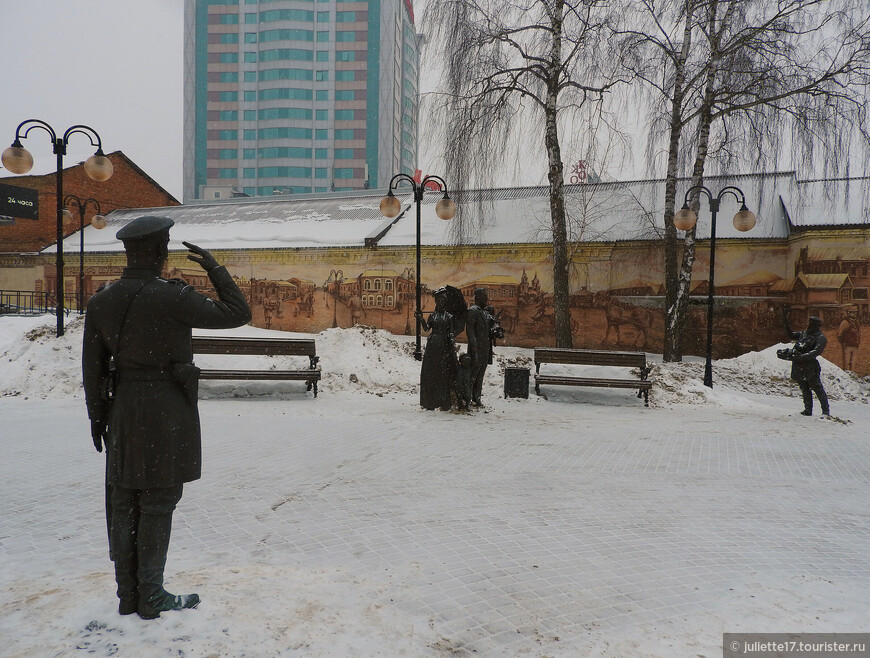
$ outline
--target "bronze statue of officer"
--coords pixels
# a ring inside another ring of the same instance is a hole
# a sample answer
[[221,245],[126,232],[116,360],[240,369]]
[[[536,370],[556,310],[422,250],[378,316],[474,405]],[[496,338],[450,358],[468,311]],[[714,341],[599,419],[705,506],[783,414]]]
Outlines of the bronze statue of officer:
[[110,553],[114,562],[120,615],[138,613],[143,619],[155,619],[163,611],[197,607],[200,598],[195,594],[176,596],[163,589],[163,576],[172,523],[172,514],[182,495],[183,485],[201,476],[201,442],[196,390],[198,371],[192,363],[191,329],[195,327],[215,329],[236,327],[251,321],[251,312],[244,296],[227,272],[207,250],[185,242],[191,253],[188,258],[204,267],[220,299],[215,302],[181,281],[159,278],[168,257],[169,231],[174,222],[166,217],[147,216],[134,219],[115,235],[124,243],[128,263],[120,279],[97,292],[87,304],[82,357],[84,388],[93,441],[97,451],[107,450],[106,474]]

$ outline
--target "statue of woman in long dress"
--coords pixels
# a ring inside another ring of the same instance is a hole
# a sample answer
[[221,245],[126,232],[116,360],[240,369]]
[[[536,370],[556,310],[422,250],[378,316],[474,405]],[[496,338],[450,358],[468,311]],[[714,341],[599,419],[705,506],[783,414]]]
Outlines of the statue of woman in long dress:
[[432,331],[426,343],[421,369],[420,382],[420,405],[427,410],[434,410],[437,406],[446,411],[451,409],[451,395],[456,377],[457,365],[454,337],[454,316],[445,310],[447,295],[445,288],[440,288],[434,292],[435,302],[435,309],[425,320],[421,312],[415,312],[415,316],[419,318],[423,330]]

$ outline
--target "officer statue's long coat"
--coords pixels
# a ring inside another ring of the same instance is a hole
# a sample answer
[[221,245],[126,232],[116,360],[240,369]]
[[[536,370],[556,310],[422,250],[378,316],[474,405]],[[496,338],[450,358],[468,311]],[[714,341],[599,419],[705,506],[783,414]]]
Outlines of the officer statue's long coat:
[[[83,377],[89,418],[109,421],[107,484],[136,489],[173,486],[198,479],[201,471],[201,444],[199,418],[195,396],[190,396],[172,374],[173,364],[192,363],[191,327],[216,329],[236,327],[249,322],[252,314],[245,298],[224,267],[217,267],[208,273],[221,301],[213,301],[179,280],[163,280],[147,269],[125,268],[122,278],[95,294],[88,303],[83,342]],[[109,373],[109,360],[114,353],[118,375],[115,399],[110,405],[102,394],[103,383]],[[122,316],[128,308],[119,339],[118,334]]]

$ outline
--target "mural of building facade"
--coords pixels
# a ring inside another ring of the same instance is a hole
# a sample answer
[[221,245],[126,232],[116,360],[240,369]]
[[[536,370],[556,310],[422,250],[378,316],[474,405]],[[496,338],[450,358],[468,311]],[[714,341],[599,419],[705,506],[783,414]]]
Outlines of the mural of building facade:
[[[785,341],[781,315],[787,309],[793,326],[803,325],[811,314],[822,317],[830,345],[824,357],[861,374],[870,372],[870,248],[860,257],[850,237],[831,232],[812,236],[812,246],[799,236],[785,245],[778,241],[725,240],[718,245],[715,295],[714,358],[727,358]],[[416,279],[414,249],[274,250],[265,261],[260,254],[238,250],[215,250],[215,255],[227,265],[252,307],[254,327],[307,333],[362,324],[409,336],[415,332],[414,308]],[[662,254],[659,246],[642,243],[587,244],[576,252],[572,264],[571,325],[575,347],[660,352],[664,333]],[[448,283],[460,289],[469,304],[477,287],[486,289],[507,333],[502,344],[529,347],[554,344],[551,255],[546,245],[498,246],[424,249],[422,263],[423,311],[434,309],[432,290]],[[683,338],[685,354],[704,355],[706,335],[708,254],[699,246],[689,314]],[[85,292],[88,296],[101,285],[121,276],[123,254],[90,255],[85,270]],[[212,286],[203,272],[189,267],[184,253],[173,252],[163,276],[181,279],[208,295]],[[36,288],[53,288],[53,266],[47,263]],[[76,291],[77,270],[70,268],[67,284]]]
[[[407,336],[415,332],[414,308],[416,283],[420,279],[424,312],[433,308],[432,290],[447,284],[457,287],[470,303],[476,288],[485,288],[507,333],[503,344],[527,347],[554,345],[552,247],[543,239],[520,241],[520,231],[499,239],[501,216],[476,243],[449,245],[441,220],[424,220],[421,271],[417,272],[412,222],[389,224],[377,211],[377,192],[369,198],[327,202],[299,201],[294,205],[241,204],[171,209],[177,219],[166,277],[183,279],[208,295],[210,286],[204,274],[191,266],[179,241],[188,240],[210,249],[227,266],[252,305],[254,326],[312,334],[331,327],[371,326]],[[870,225],[814,226],[786,225],[778,198],[759,211],[760,237],[717,236],[715,286],[714,358],[726,358],[786,341],[781,319],[786,311],[794,327],[802,326],[811,314],[822,317],[829,344],[825,357],[862,375],[870,372]],[[570,282],[571,328],[575,347],[632,350],[660,353],[664,334],[664,266],[660,238],[611,239],[602,233],[598,239],[574,240],[571,245]],[[687,321],[682,337],[685,355],[705,354],[709,258],[709,240],[699,233]],[[87,297],[101,284],[119,276],[124,262],[119,243],[108,241],[86,254],[84,290]],[[515,224],[526,226],[539,219],[529,202],[512,199]],[[43,253],[35,288],[53,289],[52,254]],[[299,225],[273,219],[281,207],[286,216],[305,218]],[[72,263],[66,275],[69,290],[77,290],[77,272]],[[134,216],[134,211],[121,211],[114,230]],[[263,216],[257,222],[246,220],[246,216]]]

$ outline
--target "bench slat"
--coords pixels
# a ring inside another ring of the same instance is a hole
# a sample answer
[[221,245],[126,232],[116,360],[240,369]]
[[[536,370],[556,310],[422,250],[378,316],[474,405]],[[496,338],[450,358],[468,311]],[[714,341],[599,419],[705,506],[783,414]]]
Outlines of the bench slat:
[[209,337],[200,336],[194,336],[192,340],[193,352],[197,354],[255,355],[277,356],[316,356],[315,340],[311,339],[256,338]]
[[575,377],[542,375],[539,375],[534,378],[538,384],[566,385],[621,388],[642,389],[651,389],[652,382],[643,380],[607,379]]
[[576,350],[560,348],[536,348],[534,352],[534,363],[554,363],[576,365],[593,365],[631,367],[644,367],[646,363],[646,354],[641,352],[613,352],[597,350]]
[[313,381],[321,379],[321,370],[300,370],[296,371],[276,370],[204,370],[200,371],[200,379],[211,379],[234,380],[238,379],[253,380],[294,380]]

